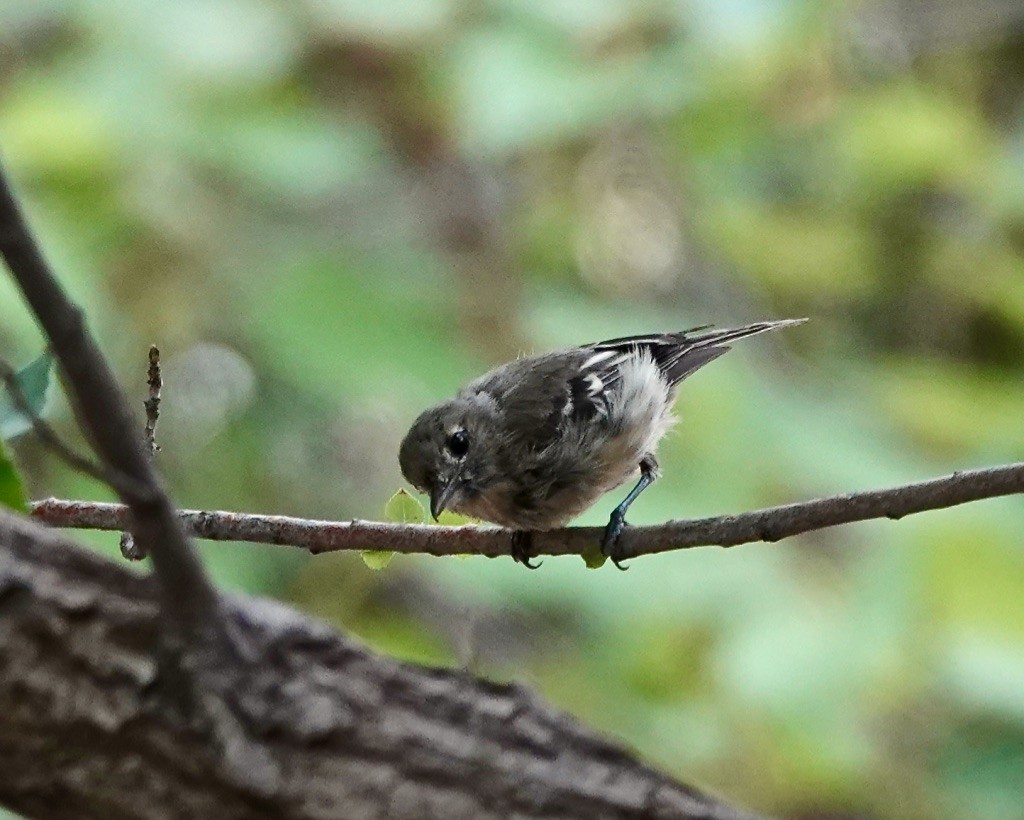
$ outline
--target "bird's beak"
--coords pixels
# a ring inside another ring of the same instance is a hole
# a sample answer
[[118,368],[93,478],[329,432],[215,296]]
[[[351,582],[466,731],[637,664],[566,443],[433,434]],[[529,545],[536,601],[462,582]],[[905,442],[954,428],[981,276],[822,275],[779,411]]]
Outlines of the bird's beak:
[[438,478],[435,482],[431,490],[430,497],[430,508],[431,514],[435,521],[445,509],[452,499],[457,489],[459,476],[455,475],[446,479]]

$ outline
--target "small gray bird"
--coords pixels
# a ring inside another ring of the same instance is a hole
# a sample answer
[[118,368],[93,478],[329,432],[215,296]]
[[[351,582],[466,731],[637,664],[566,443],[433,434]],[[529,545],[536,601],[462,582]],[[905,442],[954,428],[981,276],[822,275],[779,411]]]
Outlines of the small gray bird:
[[730,342],[806,321],[797,319],[761,322],[730,330],[711,330],[704,326],[681,332],[620,338],[520,359],[495,368],[464,387],[454,398],[428,409],[418,417],[401,444],[399,458],[402,473],[413,486],[429,495],[431,513],[435,519],[445,508],[513,529],[513,557],[530,568],[531,531],[558,528],[591,506],[600,496],[626,482],[640,468],[639,481],[612,513],[602,539],[601,550],[623,569],[616,545],[630,504],[659,476],[655,447],[675,421],[670,409],[680,381],[728,351]]

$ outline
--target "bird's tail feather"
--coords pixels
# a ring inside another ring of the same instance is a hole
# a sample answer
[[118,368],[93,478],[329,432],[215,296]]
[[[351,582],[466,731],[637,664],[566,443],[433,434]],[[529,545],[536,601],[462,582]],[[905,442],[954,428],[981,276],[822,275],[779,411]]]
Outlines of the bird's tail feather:
[[[806,317],[798,319],[792,319],[756,322],[738,328],[715,330],[697,336],[689,335],[694,331],[685,331],[680,334],[681,340],[694,348],[723,345],[768,331],[801,324],[807,321]],[[706,326],[694,330],[704,330]]]
[[[656,356],[658,363],[669,382],[673,387],[700,368],[722,355],[730,349],[729,343],[765,332],[804,323],[807,318],[758,322],[736,328],[711,331],[697,336],[689,335],[695,331],[688,331],[678,334],[678,345],[669,356],[663,358]],[[693,330],[704,330],[703,326]]]

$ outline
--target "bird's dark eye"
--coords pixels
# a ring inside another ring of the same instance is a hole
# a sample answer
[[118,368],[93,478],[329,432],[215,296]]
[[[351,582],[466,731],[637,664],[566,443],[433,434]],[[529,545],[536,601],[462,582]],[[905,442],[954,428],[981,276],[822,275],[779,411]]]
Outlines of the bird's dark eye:
[[446,447],[451,454],[457,458],[462,458],[467,454],[469,447],[469,437],[465,430],[460,429],[453,432],[449,437],[446,443]]

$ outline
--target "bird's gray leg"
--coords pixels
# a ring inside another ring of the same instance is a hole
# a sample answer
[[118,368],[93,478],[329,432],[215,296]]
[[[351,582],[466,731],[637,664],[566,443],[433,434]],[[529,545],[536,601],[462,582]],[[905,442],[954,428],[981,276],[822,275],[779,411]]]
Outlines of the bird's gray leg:
[[543,562],[531,563],[530,559],[532,550],[533,532],[528,530],[514,530],[511,534],[511,555],[516,562],[521,563],[531,570],[540,567]]
[[640,461],[641,476],[637,483],[622,502],[614,509],[602,536],[601,547],[603,554],[610,558],[617,568],[621,570],[628,569],[622,563],[622,557],[618,555],[617,544],[622,531],[627,524],[625,517],[627,510],[640,494],[657,479],[659,472],[658,464],[653,454],[647,454]]

